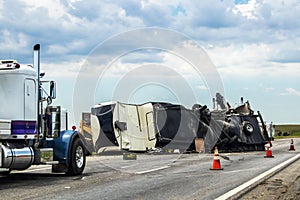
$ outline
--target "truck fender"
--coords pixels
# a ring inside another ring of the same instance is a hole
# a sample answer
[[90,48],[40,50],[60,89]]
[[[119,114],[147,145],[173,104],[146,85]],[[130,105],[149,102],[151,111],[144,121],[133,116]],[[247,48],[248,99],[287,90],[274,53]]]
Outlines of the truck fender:
[[53,148],[54,154],[54,160],[60,161],[58,162],[61,164],[68,164],[68,159],[69,159],[68,155],[70,154],[71,148],[73,142],[76,137],[79,137],[77,131],[69,130],[65,130],[60,133],[60,137],[54,139],[54,150]]
[[62,131],[60,137],[55,139],[54,146],[54,159],[60,163],[52,166],[52,172],[64,172],[68,175],[81,175],[85,167],[86,160],[86,156],[85,154],[86,150],[82,140],[79,135],[81,135],[76,131],[71,130]]

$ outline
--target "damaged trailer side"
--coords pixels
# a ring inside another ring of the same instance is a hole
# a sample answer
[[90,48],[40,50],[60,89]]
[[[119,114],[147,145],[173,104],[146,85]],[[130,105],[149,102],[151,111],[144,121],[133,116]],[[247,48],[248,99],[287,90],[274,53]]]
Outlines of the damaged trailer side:
[[[176,105],[168,103],[152,103],[153,105],[155,115],[155,125],[157,137],[156,147],[168,149],[176,149],[192,151],[196,150],[194,142],[195,138],[203,140],[207,137],[204,136],[213,134],[209,126],[199,119],[199,117],[194,111],[187,109],[181,105]],[[208,141],[205,142],[206,148],[204,149],[210,149],[213,145]],[[197,151],[205,151],[203,149]]]
[[[202,151],[211,152],[217,145],[219,150],[224,152],[241,151],[249,151],[264,150],[264,146],[269,139],[267,133],[261,129],[262,118],[260,114],[254,115],[247,102],[236,109],[218,110],[210,111],[206,106],[194,105],[192,109],[188,109],[181,105],[176,105],[168,103],[151,102],[139,105],[133,104],[126,104],[118,102],[111,102],[94,106],[91,110],[91,136],[93,140],[94,150],[97,152],[102,148],[109,146],[119,146],[119,148],[131,151],[146,151],[157,148],[172,149],[178,149],[192,151]],[[202,150],[196,149],[195,141],[200,141],[204,142]]]
[[263,135],[256,115],[250,115],[252,116],[246,115],[247,116],[241,115],[231,115],[226,117],[226,120],[212,120],[210,126],[215,133],[220,132],[219,136],[216,140],[215,146],[218,146],[219,151],[224,152],[232,152],[253,151],[264,151],[265,149],[264,145],[268,142]]

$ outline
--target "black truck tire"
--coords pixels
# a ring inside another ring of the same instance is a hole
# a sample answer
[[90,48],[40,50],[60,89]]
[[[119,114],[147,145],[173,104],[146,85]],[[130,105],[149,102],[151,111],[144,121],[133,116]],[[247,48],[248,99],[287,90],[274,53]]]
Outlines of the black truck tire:
[[66,174],[69,175],[81,175],[85,167],[86,161],[86,156],[84,147],[82,142],[79,138],[75,138],[70,151],[68,168]]
[[244,122],[243,129],[244,133],[248,136],[250,136],[254,131],[254,126],[249,122]]

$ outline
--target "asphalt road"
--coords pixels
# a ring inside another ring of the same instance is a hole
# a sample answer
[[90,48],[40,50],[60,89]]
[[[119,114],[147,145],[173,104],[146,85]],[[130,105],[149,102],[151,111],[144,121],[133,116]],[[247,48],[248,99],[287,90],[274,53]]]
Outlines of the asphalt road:
[[265,152],[236,153],[222,154],[220,155],[227,156],[230,160],[221,159],[221,166],[225,169],[218,171],[209,170],[212,164],[213,158],[213,154],[169,154],[165,155],[141,154],[137,154],[137,160],[123,160],[123,155],[105,156],[96,156],[88,157],[86,168],[82,176],[70,177],[60,174],[50,174],[50,166],[34,166],[26,171],[14,172],[8,177],[0,177],[0,198],[3,199],[106,199],[212,199],[216,198],[247,181],[288,159],[299,153],[300,143],[300,138],[294,141],[296,151],[288,151],[290,140],[279,140],[274,142],[272,147],[274,158],[264,158]]

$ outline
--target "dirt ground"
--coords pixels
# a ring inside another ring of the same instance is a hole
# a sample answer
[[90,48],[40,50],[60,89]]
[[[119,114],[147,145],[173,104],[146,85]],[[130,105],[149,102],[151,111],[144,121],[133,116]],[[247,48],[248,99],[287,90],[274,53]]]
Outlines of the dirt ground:
[[298,160],[292,164],[278,173],[263,182],[240,198],[241,199],[248,200],[252,199],[267,200],[273,200],[277,199],[284,200],[300,200],[300,160]]

